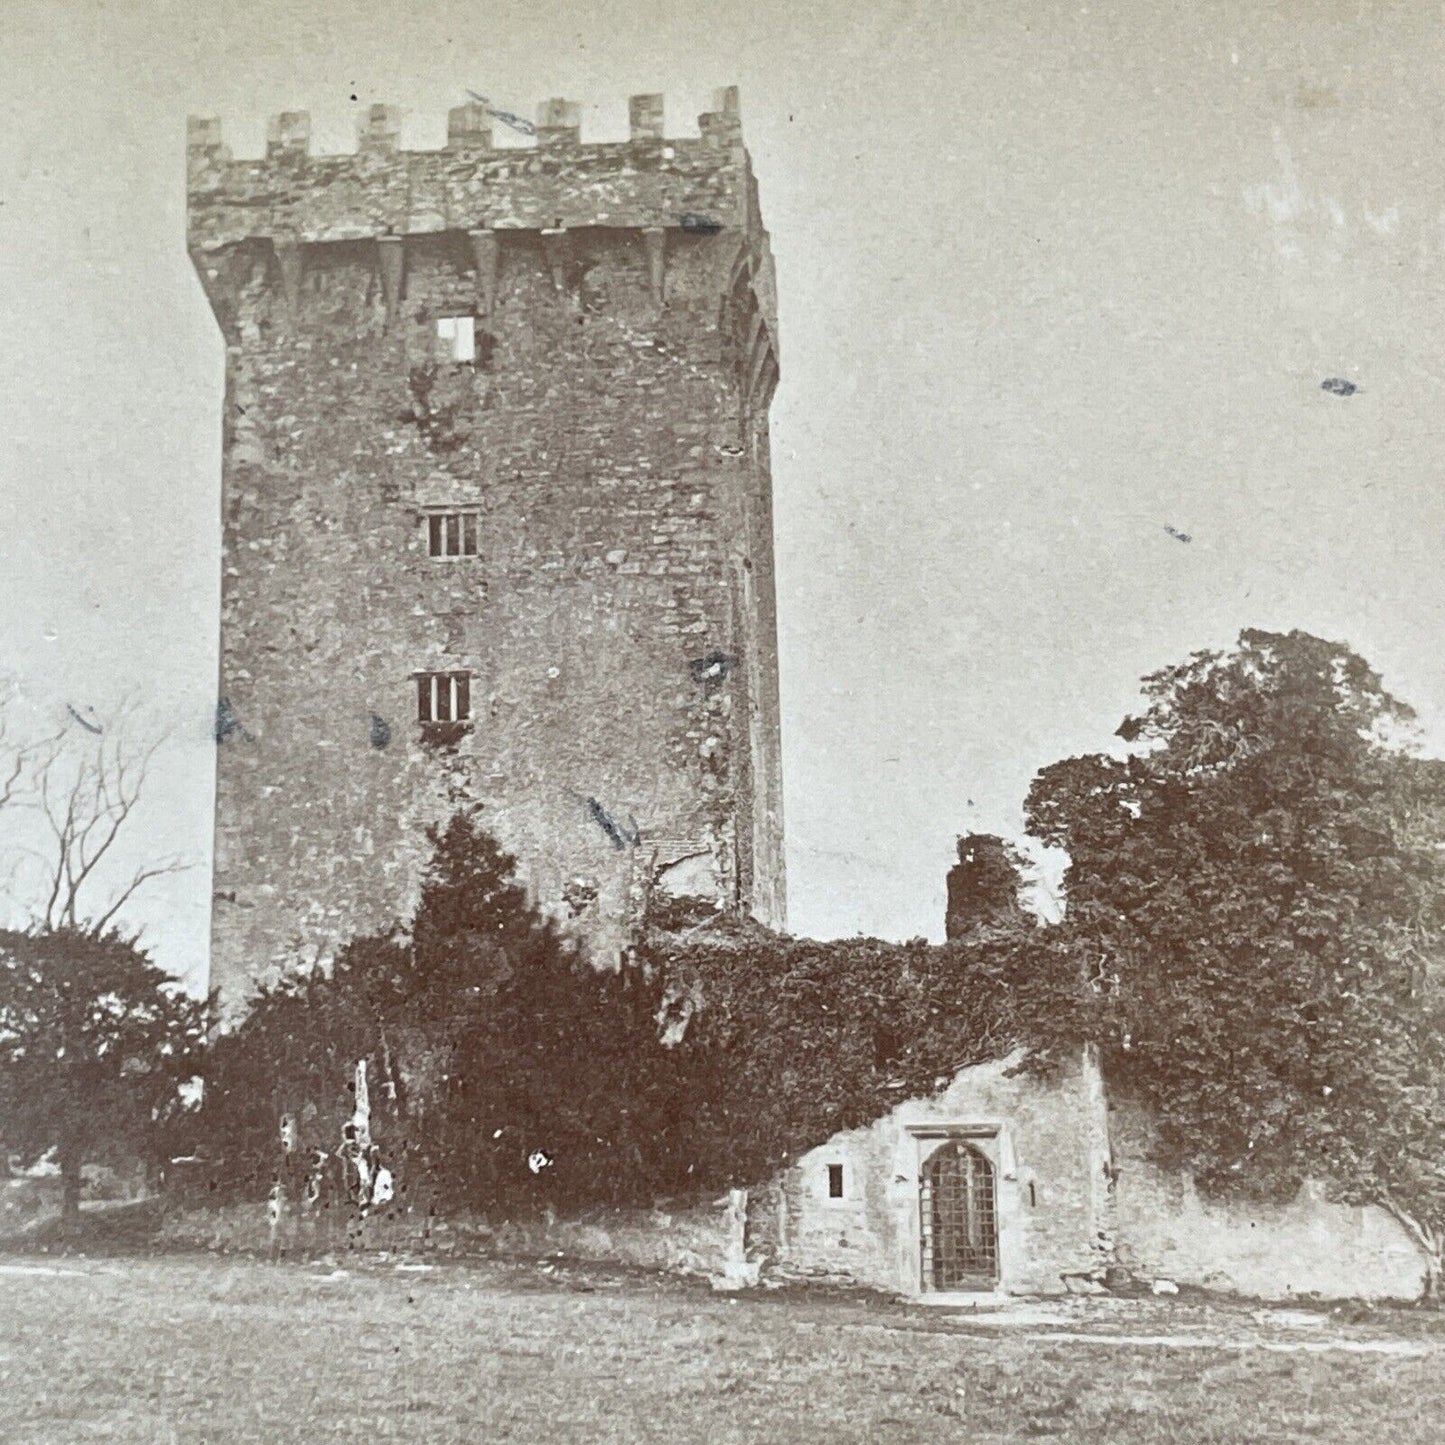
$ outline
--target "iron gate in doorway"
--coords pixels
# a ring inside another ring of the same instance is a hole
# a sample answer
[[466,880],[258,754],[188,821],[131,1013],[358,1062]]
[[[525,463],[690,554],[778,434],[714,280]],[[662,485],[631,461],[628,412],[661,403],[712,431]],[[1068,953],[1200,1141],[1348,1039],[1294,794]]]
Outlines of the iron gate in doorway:
[[989,1290],[998,1282],[998,1243],[995,1174],[992,1164],[980,1151],[961,1139],[945,1141],[924,1163],[920,1178],[921,1283],[926,1292]]

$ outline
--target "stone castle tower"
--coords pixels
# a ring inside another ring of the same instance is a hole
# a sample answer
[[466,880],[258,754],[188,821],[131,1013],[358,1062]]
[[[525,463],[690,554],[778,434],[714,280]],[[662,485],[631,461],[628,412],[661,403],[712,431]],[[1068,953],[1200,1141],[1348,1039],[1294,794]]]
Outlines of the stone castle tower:
[[633,97],[627,143],[581,143],[576,104],[547,101],[535,126],[496,113],[531,143],[493,148],[493,111],[479,104],[451,111],[445,150],[400,151],[396,111],[372,106],[355,154],[310,156],[307,114],[276,117],[263,161],[232,161],[213,119],[191,121],[188,148],[188,246],[227,346],[223,463],[223,572],[212,982],[234,1010],[254,983],[328,956],[351,935],[404,921],[414,903],[427,827],[469,803],[514,854],[538,903],[587,938],[594,960],[613,961],[649,892],[698,895],[780,926],[785,912],[768,408],[778,377],[773,266],[733,90],[725,90],[693,138],[666,138],[660,96]]

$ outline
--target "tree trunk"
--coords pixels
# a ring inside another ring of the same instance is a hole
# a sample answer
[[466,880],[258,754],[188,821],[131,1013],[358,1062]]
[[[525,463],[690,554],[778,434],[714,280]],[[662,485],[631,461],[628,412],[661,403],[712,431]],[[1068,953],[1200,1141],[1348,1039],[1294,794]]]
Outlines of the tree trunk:
[[1386,1198],[1381,1202],[1388,1213],[1398,1221],[1415,1239],[1425,1256],[1426,1268],[1420,1302],[1440,1309],[1445,1303],[1445,1230],[1424,1222],[1392,1200]]
[[80,1224],[81,1160],[78,1153],[66,1150],[61,1152],[60,1159],[62,1187],[62,1206],[61,1219],[62,1233],[69,1237],[78,1233]]
[[1442,1274],[1445,1274],[1445,1239],[1432,1231],[1429,1240],[1425,1243],[1426,1259],[1426,1272],[1421,1299],[1422,1303],[1438,1308],[1442,1307]]

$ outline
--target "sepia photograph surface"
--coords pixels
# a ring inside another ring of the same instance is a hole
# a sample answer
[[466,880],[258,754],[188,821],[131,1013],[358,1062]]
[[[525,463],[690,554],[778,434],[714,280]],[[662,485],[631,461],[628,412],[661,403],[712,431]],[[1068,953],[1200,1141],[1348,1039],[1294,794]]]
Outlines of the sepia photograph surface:
[[0,14],[0,1050],[0,1438],[26,1442],[695,1441],[1436,1442],[1445,1433],[1445,189],[1445,12],[1426,0],[877,3],[612,0],[585,9],[509,0],[2,0]]

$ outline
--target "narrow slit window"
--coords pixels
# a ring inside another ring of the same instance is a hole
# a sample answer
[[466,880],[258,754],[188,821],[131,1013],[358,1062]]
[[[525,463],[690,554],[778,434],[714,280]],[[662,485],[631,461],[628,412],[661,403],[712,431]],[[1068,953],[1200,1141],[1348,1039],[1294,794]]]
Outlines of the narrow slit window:
[[439,513],[430,514],[427,518],[427,535],[428,555],[432,558],[475,557],[478,553],[478,518],[475,512]]
[[470,315],[437,318],[437,336],[448,359],[458,363],[473,363],[476,357],[475,318]]
[[833,1199],[842,1199],[844,1195],[844,1166],[840,1163],[828,1164],[828,1198]]
[[466,673],[421,673],[416,676],[418,696],[418,719],[422,724],[464,722],[470,719],[470,675]]

